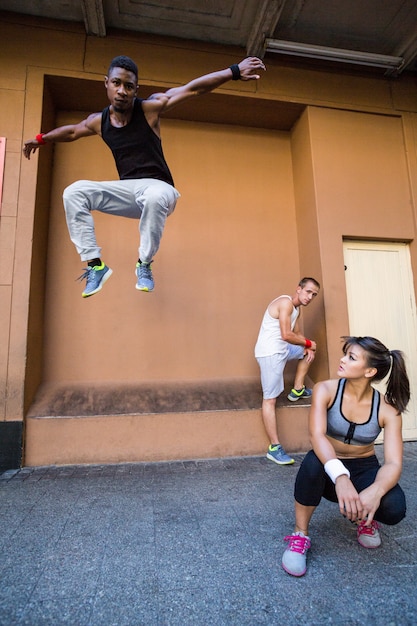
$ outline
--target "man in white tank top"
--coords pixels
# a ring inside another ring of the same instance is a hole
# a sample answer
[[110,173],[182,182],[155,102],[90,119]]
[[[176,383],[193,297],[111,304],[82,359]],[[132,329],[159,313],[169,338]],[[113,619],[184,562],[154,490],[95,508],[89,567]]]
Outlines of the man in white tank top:
[[260,367],[262,387],[263,391],[262,416],[266,432],[270,440],[270,445],[266,457],[280,465],[286,465],[294,463],[293,459],[287,454],[279,442],[276,415],[276,399],[284,389],[284,370],[286,363],[290,360],[298,360],[293,389],[287,396],[290,401],[296,401],[301,398],[311,396],[311,390],[305,388],[304,381],[309,368],[315,356],[316,343],[302,335],[298,327],[299,306],[308,306],[319,293],[320,285],[314,278],[305,277],[300,282],[293,296],[282,295],[274,299],[268,306],[263,318],[255,349],[255,356]]

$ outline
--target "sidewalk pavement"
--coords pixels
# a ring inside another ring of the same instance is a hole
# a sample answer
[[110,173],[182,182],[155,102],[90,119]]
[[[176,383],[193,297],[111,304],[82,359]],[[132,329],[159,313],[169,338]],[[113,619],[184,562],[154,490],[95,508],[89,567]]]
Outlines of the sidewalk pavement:
[[30,468],[4,472],[0,477],[1,544],[0,551],[0,626],[191,626],[321,625],[414,626],[417,622],[417,573],[416,510],[417,442],[406,443],[404,471],[400,482],[407,496],[408,514],[398,526],[382,528],[382,546],[374,551],[359,547],[353,526],[340,516],[336,505],[323,501],[313,517],[307,575],[298,579],[285,574],[280,564],[284,546],[283,537],[293,529],[293,484],[302,456],[297,454],[294,466],[278,466],[262,457],[149,464]]

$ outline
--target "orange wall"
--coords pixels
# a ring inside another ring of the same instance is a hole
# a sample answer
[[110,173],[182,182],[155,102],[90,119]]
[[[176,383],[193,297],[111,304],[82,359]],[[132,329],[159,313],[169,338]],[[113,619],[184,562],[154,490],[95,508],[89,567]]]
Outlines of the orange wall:
[[[258,367],[252,353],[263,309],[283,284],[292,290],[298,279],[298,254],[295,225],[290,143],[287,133],[209,124],[164,120],[163,141],[177,187],[182,194],[174,213],[168,220],[161,246],[153,267],[156,286],[154,294],[142,294],[135,289],[134,267],[137,259],[138,221],[95,214],[98,241],[103,245],[102,256],[115,273],[99,296],[85,300],[80,297],[81,285],[74,281],[83,267],[68,237],[62,205],[62,189],[78,178],[115,178],[115,169],[107,148],[99,138],[88,138],[75,143],[56,145],[52,189],[46,301],[44,380],[48,382],[101,380],[134,382],[154,380],[207,379],[258,376]],[[74,116],[59,116],[58,125],[72,121]]]
[[318,237],[325,289],[325,305],[330,369],[334,372],[340,356],[340,343],[336,340],[349,332],[347,313],[343,253],[343,237],[397,241],[412,241],[415,237],[415,209],[412,203],[411,190],[401,117],[376,115],[362,113],[311,108],[309,112],[310,133],[312,146],[311,150],[315,184]]
[[308,109],[301,117],[295,125],[291,137],[292,158],[294,182],[294,189],[296,212],[297,237],[299,246],[300,274],[314,277],[321,282],[321,291],[320,296],[309,309],[307,315],[306,335],[315,339],[319,349],[315,360],[309,371],[314,381],[328,377],[327,347],[325,301],[327,291],[322,279],[323,274],[322,261],[320,251],[319,228],[317,217],[316,189],[312,155],[312,142],[308,111]]

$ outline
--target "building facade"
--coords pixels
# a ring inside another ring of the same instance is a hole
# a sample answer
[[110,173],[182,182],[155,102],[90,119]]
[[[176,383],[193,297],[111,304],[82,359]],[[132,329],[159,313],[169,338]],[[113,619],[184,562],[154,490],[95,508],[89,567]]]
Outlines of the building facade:
[[[117,176],[110,152],[98,136],[42,148],[29,162],[22,155],[23,141],[59,125],[75,122],[108,105],[103,81],[111,58],[124,53],[139,64],[140,97],[186,82],[199,75],[228,66],[244,57],[244,50],[126,33],[110,34],[104,39],[87,36],[80,25],[9,16],[0,23],[2,43],[0,86],[0,134],[4,152],[0,234],[0,433],[2,466],[116,462],[259,454],[267,445],[261,422],[259,376],[253,350],[261,319],[268,302],[281,293],[293,293],[300,277],[315,276],[323,286],[318,300],[302,314],[305,334],[318,342],[318,354],[310,373],[313,381],[336,374],[343,335],[370,334],[405,352],[413,386],[417,384],[415,295],[417,270],[416,226],[417,210],[417,78],[404,74],[398,80],[340,71],[292,68],[266,57],[267,71],[260,81],[230,82],[213,93],[186,103],[162,120],[163,149],[182,197],[168,222],[154,268],[156,291],[148,295],[135,291],[138,233],[135,221],[99,215],[95,219],[104,259],[115,273],[101,293],[84,301],[77,278],[83,268],[68,237],[62,205],[62,190],[77,179],[110,180]],[[307,408],[279,407],[284,443],[290,451],[308,448]],[[417,437],[416,404],[404,417],[404,439]]]

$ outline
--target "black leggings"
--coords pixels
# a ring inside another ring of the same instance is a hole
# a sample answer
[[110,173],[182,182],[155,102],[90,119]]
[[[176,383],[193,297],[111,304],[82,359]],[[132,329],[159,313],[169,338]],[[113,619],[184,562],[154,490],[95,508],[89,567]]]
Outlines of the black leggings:
[[[322,497],[333,502],[337,502],[335,486],[325,472],[323,465],[312,449],[305,457],[297,474],[294,491],[294,497],[299,504],[306,506],[318,506]],[[388,525],[394,525],[400,522],[406,515],[406,504],[405,495],[398,483],[382,497],[380,505],[375,514],[374,519]],[[343,463],[350,472],[352,482],[358,493],[374,483],[376,475],[380,467],[377,457],[375,455],[365,458],[343,459]]]

